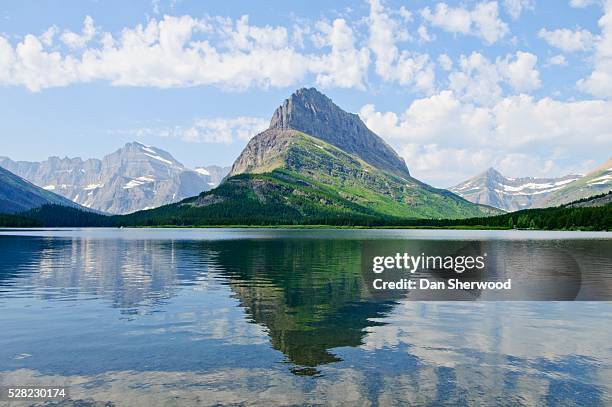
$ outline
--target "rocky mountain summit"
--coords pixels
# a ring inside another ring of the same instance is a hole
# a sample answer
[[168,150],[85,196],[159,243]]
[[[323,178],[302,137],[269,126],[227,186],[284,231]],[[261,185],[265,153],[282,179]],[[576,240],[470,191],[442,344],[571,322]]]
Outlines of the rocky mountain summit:
[[612,191],[612,158],[607,162],[585,175],[572,174],[557,178],[536,178],[532,177],[514,178],[507,177],[492,168],[473,178],[450,188],[451,191],[472,202],[488,205],[508,211],[513,211],[532,208],[540,208],[557,206],[592,196]]
[[0,157],[0,166],[47,190],[63,196],[85,207],[112,214],[122,214],[155,207],[174,202],[210,189],[218,184],[228,169],[203,167],[192,170],[187,168],[166,151],[136,142],[131,142],[101,159],[62,158],[52,157],[42,162],[13,161],[6,157]]
[[303,88],[296,91],[277,108],[271,119],[269,129],[254,137],[237,160],[231,170],[230,176],[246,172],[260,172],[270,169],[270,157],[277,155],[274,151],[280,151],[287,146],[279,142],[279,138],[286,130],[295,130],[319,139],[361,159],[372,166],[404,178],[410,178],[410,173],[404,161],[384,140],[367,128],[358,115],[346,112],[339,107],[329,98],[314,88]]

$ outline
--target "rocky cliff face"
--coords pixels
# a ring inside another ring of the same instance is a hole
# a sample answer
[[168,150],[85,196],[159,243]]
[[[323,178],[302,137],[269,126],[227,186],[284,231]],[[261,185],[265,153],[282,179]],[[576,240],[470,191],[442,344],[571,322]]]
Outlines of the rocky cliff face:
[[163,205],[196,195],[217,185],[222,177],[223,168],[207,170],[206,166],[193,170],[186,168],[166,151],[139,143],[132,142],[100,160],[96,159],[64,158],[52,157],[42,162],[16,162],[4,157],[0,159],[0,165],[44,189],[63,196],[86,207],[113,214],[122,214]]
[[322,140],[360,158],[370,165],[406,179],[410,178],[409,171],[405,163],[393,149],[378,136],[367,128],[357,115],[346,112],[333,103],[330,99],[313,88],[307,89],[303,88],[291,95],[274,113],[271,120],[269,129],[254,137],[237,160],[231,170],[230,176],[248,172],[263,172],[268,170],[269,164],[265,157],[276,155],[274,151],[279,151],[284,147],[278,145],[277,140],[282,131],[298,131]]

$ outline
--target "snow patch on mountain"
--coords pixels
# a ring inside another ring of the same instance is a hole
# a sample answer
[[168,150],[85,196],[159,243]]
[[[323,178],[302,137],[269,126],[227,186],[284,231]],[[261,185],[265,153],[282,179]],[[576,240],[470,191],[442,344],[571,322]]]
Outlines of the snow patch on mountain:
[[100,188],[104,187],[104,184],[102,183],[91,183],[93,184],[89,184],[83,188],[84,190],[89,191]]
[[123,189],[129,189],[149,183],[155,182],[155,179],[151,177],[143,176],[131,180],[123,186]]
[[174,164],[172,162],[161,157],[157,155],[146,153],[145,154],[145,155],[157,160],[158,160],[166,164],[170,165]]
[[195,172],[197,172],[199,174],[207,176],[211,175],[209,171],[204,168],[198,167],[199,168],[195,168]]

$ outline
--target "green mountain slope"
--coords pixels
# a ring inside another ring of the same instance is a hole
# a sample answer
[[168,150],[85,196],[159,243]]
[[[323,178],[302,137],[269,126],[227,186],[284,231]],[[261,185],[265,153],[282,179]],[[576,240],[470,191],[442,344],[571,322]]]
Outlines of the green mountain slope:
[[433,188],[410,177],[406,178],[377,169],[361,159],[319,139],[294,130],[269,130],[256,137],[274,138],[274,146],[283,146],[272,151],[268,150],[260,166],[249,168],[250,172],[236,175],[227,179],[218,188],[182,202],[147,211],[143,211],[124,217],[127,222],[144,225],[165,224],[203,225],[210,224],[274,224],[313,223],[341,224],[345,221],[366,224],[385,219],[428,218],[460,218],[493,215],[501,212],[495,209],[473,204],[447,191]]

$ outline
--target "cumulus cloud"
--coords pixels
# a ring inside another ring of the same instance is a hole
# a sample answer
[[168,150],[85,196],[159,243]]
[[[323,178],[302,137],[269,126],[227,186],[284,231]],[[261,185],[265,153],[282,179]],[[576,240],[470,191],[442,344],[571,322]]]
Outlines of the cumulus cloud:
[[363,87],[369,63],[369,52],[367,48],[356,48],[352,29],[345,20],[338,19],[329,24],[318,24],[312,35],[323,40],[322,49],[315,53],[304,53],[299,50],[299,45],[291,42],[294,37],[284,26],[252,26],[247,16],[234,20],[228,18],[212,17],[197,19],[187,15],[178,17],[170,16],[125,28],[118,34],[98,31],[91,17],[86,16],[81,33],[66,31],[59,36],[60,44],[53,44],[58,29],[53,27],[39,37],[29,34],[15,45],[0,33],[0,85],[22,85],[33,91],[80,82],[103,80],[115,85],[134,86],[177,87],[203,85],[214,85],[233,88],[288,86],[304,80],[307,75],[312,75],[319,85],[326,87]]
[[537,63],[537,57],[532,53],[518,51],[514,56],[506,56],[506,58],[497,61],[498,68],[502,76],[511,87],[516,91],[522,92],[537,89],[541,83],[539,76],[539,71],[535,68]]
[[54,86],[64,86],[78,80],[79,76],[78,71],[79,61],[72,57],[64,57],[57,51],[46,51],[40,39],[29,34],[14,48],[5,37],[0,36],[0,84],[13,84],[24,85],[34,92],[44,88]]
[[548,59],[548,63],[549,65],[558,66],[563,66],[567,65],[567,62],[565,56],[561,54],[560,54],[553,56]]
[[45,46],[49,46],[48,47],[52,45],[55,37],[59,30],[57,26],[50,26],[40,37],[39,35],[39,39]]
[[[79,32],[65,31],[53,26],[39,36],[28,34],[14,43],[0,33],[0,85],[24,86],[33,91],[76,83],[103,81],[116,86],[149,86],[163,88],[209,85],[241,90],[253,87],[289,87],[311,81],[323,88],[335,87],[365,89],[373,72],[383,82],[393,83],[430,95],[441,87],[436,81],[436,59],[401,43],[418,41],[422,43],[436,40],[430,26],[419,23],[409,28],[414,19],[411,11],[403,7],[392,9],[384,6],[380,0],[369,0],[370,10],[365,20],[354,21],[338,18],[332,21],[300,22],[289,26],[253,25],[247,15],[235,19],[222,17],[163,16],[132,27],[126,27],[117,33],[105,32],[87,15]],[[489,103],[501,97],[507,87],[516,91],[527,91],[539,87],[539,77],[535,65],[537,58],[531,54],[519,52],[510,56],[497,58],[494,62],[477,53],[453,62],[448,56],[436,58],[443,70],[451,71],[449,79],[451,89],[468,99],[488,99]],[[507,26],[499,19],[497,2],[482,2],[469,9],[439,3],[434,10],[424,9],[420,13],[434,26],[439,26],[451,31],[482,36],[487,42],[494,42],[507,32]]]
[[588,51],[593,47],[596,37],[589,31],[585,29],[581,29],[573,30],[565,28],[550,31],[543,28],[539,31],[538,36],[546,41],[549,45],[566,52]]
[[128,133],[137,138],[141,138],[149,136],[177,138],[187,142],[206,143],[231,144],[238,141],[245,141],[267,128],[270,121],[262,118],[241,116],[233,118],[200,118],[195,120],[191,125],[187,126],[147,127],[122,131],[122,133]]
[[416,30],[419,35],[420,40],[423,42],[431,42],[435,40],[435,35],[429,33],[429,32],[426,26],[422,25]]
[[517,92],[522,92],[537,89],[540,85],[539,72],[536,67],[537,57],[530,53],[518,51],[513,55],[508,55],[504,58],[498,58],[492,62],[482,54],[475,52],[468,56],[462,55],[459,60],[458,68],[449,74],[449,86],[462,100],[484,104],[491,104],[500,99],[504,93],[502,85],[507,85]]
[[499,18],[498,2],[483,2],[479,3],[471,10],[461,7],[452,7],[444,3],[438,3],[433,10],[428,7],[421,10],[422,17],[432,25],[451,33],[457,34],[472,35],[480,37],[488,44],[493,44],[505,36],[509,30],[507,24]]
[[370,13],[368,19],[369,33],[368,44],[375,57],[375,71],[384,80],[397,82],[403,85],[411,86],[418,90],[426,91],[432,91],[435,85],[434,65],[427,54],[404,51],[400,51],[397,45],[398,42],[407,40],[410,36],[402,29],[400,24],[390,16],[379,0],[370,0]]
[[[451,91],[446,90],[432,96],[413,101],[405,111],[399,114],[392,112],[380,112],[372,105],[366,105],[360,111],[360,116],[368,126],[398,148],[414,175],[440,186],[448,186],[462,181],[491,166],[496,167],[509,176],[517,176],[562,174],[574,171],[576,163],[592,160],[594,150],[609,151],[612,146],[612,102],[597,100],[565,102],[547,98],[538,99],[522,94],[503,98],[493,105],[484,107],[462,101]],[[568,159],[571,164],[565,165],[553,164]]]
[[335,19],[332,24],[324,23],[319,23],[319,28],[321,35],[317,37],[320,44],[330,47],[331,51],[330,53],[319,58],[314,58],[313,67],[317,73],[316,83],[324,87],[335,86],[347,88],[354,88],[365,89],[364,81],[366,76],[369,65],[369,50],[366,48],[356,49],[353,30],[349,27],[344,19]]
[[446,54],[440,54],[438,58],[438,63],[442,69],[446,71],[450,71],[451,70],[453,66],[453,62],[451,58]]
[[578,82],[578,87],[584,91],[596,96],[608,98],[612,97],[612,0],[606,0],[604,14],[600,19],[598,23],[602,33],[595,43],[594,69],[590,75]]
[[[87,43],[93,39],[96,34],[96,29],[94,25],[94,21],[92,17],[86,16],[83,23],[83,28],[80,34],[70,31],[65,31],[60,37],[61,41],[65,44],[71,48],[81,48],[88,44]],[[47,44],[51,44],[51,41],[48,41]]]
[[532,0],[504,0],[504,6],[507,12],[513,19],[517,19],[521,14],[524,9],[532,9],[534,6]]

